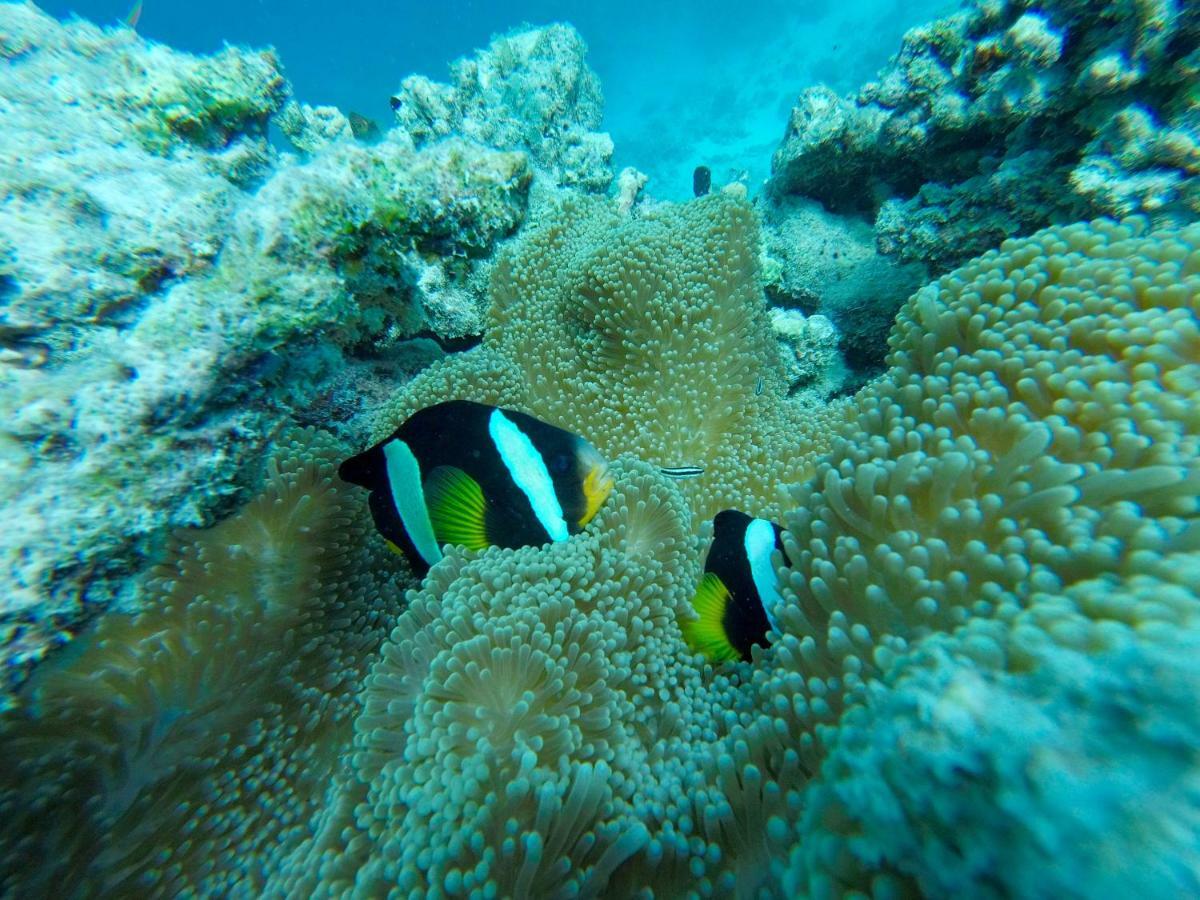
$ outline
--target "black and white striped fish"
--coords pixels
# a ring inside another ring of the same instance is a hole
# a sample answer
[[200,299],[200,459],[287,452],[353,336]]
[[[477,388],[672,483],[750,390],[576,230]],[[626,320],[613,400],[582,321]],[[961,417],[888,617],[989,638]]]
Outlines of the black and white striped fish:
[[590,522],[613,488],[606,462],[585,439],[520,412],[458,399],[424,408],[407,419],[390,437],[346,461],[338,468],[341,479],[371,490],[369,504],[376,527],[393,548],[403,553],[420,574],[442,558],[442,545],[459,544],[475,550],[491,545],[512,548],[565,540]]
[[751,645],[766,646],[769,629],[780,630],[774,614],[782,599],[771,557],[775,550],[783,551],[780,527],[769,520],[754,518],[740,511],[728,509],[718,513],[714,519],[714,537],[705,562],[704,573],[692,602],[699,619],[682,624],[684,636],[693,651],[701,652],[712,662],[751,660]]

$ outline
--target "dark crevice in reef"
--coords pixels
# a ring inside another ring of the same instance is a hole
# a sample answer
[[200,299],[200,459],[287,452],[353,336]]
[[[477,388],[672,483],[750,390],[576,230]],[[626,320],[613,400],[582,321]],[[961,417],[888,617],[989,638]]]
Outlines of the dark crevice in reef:
[[482,344],[482,334],[453,337],[442,336],[431,330],[427,329],[414,334],[413,338],[422,338],[434,341],[445,353],[453,353],[464,352]]

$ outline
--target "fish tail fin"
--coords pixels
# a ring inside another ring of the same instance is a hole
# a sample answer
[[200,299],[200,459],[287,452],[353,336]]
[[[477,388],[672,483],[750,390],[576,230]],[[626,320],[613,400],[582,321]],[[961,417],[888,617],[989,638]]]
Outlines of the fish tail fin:
[[716,574],[708,571],[701,580],[691,603],[700,618],[682,623],[681,628],[688,645],[693,651],[701,653],[713,663],[740,660],[742,656],[730,641],[724,625],[725,612],[731,599],[730,591]]

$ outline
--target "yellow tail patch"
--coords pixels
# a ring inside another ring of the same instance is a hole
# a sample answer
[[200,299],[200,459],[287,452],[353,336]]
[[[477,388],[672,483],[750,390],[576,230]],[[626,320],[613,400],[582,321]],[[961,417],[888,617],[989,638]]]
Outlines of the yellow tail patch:
[[701,653],[710,661],[715,663],[741,660],[741,655],[730,642],[724,628],[723,621],[726,608],[731,598],[730,593],[718,576],[711,572],[705,573],[691,602],[700,619],[682,623],[681,629],[689,647],[695,652]]
[[440,466],[432,471],[425,481],[423,486],[427,508],[436,539],[440,545],[448,544],[461,545],[473,550],[481,550],[492,544],[486,532],[487,503],[480,485],[462,470],[451,466]]

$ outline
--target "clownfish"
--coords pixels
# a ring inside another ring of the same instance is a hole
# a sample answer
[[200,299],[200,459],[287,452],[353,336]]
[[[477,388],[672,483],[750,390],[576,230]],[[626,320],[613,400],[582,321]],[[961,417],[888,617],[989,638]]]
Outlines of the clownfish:
[[699,618],[681,625],[688,646],[714,663],[738,660],[750,661],[752,645],[766,646],[768,629],[780,630],[774,613],[782,601],[771,556],[776,549],[783,551],[780,527],[772,522],[731,509],[722,511],[714,517],[714,536],[692,604]]
[[389,437],[341,464],[338,474],[343,480],[370,490],[369,505],[376,528],[394,550],[403,554],[421,575],[442,558],[442,545],[455,543],[477,551],[491,545],[512,548],[562,541],[582,530],[600,508],[614,487],[604,459],[586,439],[520,412],[457,399],[427,407],[413,414]]

